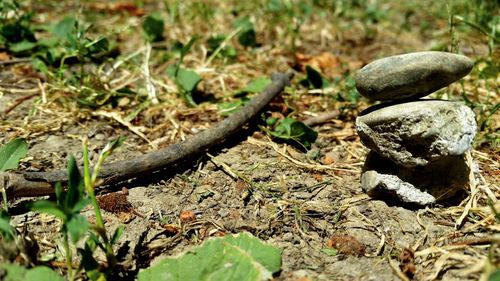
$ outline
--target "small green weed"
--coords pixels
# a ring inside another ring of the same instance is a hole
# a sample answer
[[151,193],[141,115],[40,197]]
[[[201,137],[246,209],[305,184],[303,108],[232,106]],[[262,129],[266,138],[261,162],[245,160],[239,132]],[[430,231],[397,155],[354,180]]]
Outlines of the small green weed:
[[268,129],[264,127],[261,127],[266,133],[275,138],[287,141],[291,141],[296,144],[298,144],[306,149],[310,149],[312,145],[316,140],[318,135],[315,131],[308,126],[301,122],[292,118],[289,117],[279,120],[275,118],[268,118],[266,121],[267,125],[273,129]]
[[[60,183],[56,185],[56,202],[45,200],[37,201],[32,204],[32,210],[42,212],[53,215],[60,219],[63,223],[60,230],[63,237],[65,254],[69,280],[74,280],[79,270],[84,269],[88,277],[92,280],[105,280],[106,276],[110,275],[117,264],[117,259],[112,247],[117,242],[123,231],[123,226],[119,227],[111,236],[108,236],[95,194],[94,189],[100,169],[105,159],[118,147],[123,143],[124,138],[120,138],[108,144],[101,153],[92,171],[90,169],[87,144],[84,141],[83,154],[84,161],[83,176],[80,173],[74,157],[70,157],[67,168],[68,172],[68,187],[65,191]],[[72,254],[70,242],[74,245],[90,230],[90,234],[86,240],[84,248],[78,250],[82,257],[81,265],[75,272],[72,265]],[[91,226],[85,217],[80,214],[81,210],[86,207],[89,203],[93,206],[95,217],[96,215],[96,225]],[[107,263],[107,269],[103,271],[99,269],[99,265],[93,254],[98,247],[105,252]]]
[[175,80],[178,89],[182,96],[190,106],[195,106],[197,105],[193,97],[197,86],[202,79],[201,76],[194,71],[181,67],[184,60],[185,55],[189,52],[192,47],[198,38],[194,37],[185,45],[180,44],[177,48],[178,52],[179,50],[180,57],[177,63],[171,66],[167,70],[167,75]]

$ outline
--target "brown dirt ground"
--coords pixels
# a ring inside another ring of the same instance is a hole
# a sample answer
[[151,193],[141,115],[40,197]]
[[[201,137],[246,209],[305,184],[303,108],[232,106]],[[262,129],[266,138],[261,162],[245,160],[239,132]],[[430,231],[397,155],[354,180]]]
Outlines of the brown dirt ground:
[[[364,100],[359,107],[345,111],[337,118],[314,127],[320,136],[311,150],[305,153],[289,145],[271,140],[251,126],[240,135],[197,159],[189,159],[188,163],[116,188],[115,195],[123,186],[128,189],[128,201],[132,208],[125,208],[125,212],[104,212],[106,224],[111,230],[125,223],[125,232],[119,244],[129,246],[125,264],[131,269],[157,262],[162,257],[176,255],[198,245],[206,238],[245,231],[283,249],[283,267],[276,280],[399,280],[403,269],[416,280],[478,280],[489,259],[499,261],[498,228],[486,199],[491,193],[498,209],[499,194],[498,151],[488,147],[479,147],[471,153],[479,168],[472,188],[477,190],[475,197],[417,209],[397,205],[369,197],[361,191],[359,179],[362,165],[367,151],[360,143],[354,129],[353,120],[357,113],[368,105]],[[108,160],[126,159],[155,149],[126,127],[111,119],[71,105],[62,106],[54,97],[45,105],[35,96],[2,117],[0,143],[18,136],[27,137],[29,144],[29,157],[23,160],[20,170],[50,170],[64,167],[68,155],[73,154],[81,162],[81,138],[88,137],[94,157],[110,139],[126,135],[125,145]],[[377,37],[367,44],[353,32],[339,31],[321,45],[316,25],[305,25],[299,48],[313,56],[329,50],[345,61],[360,62],[352,66],[345,64],[344,69],[355,68],[377,57],[428,48],[430,40],[424,36],[379,31]],[[134,125],[145,127],[144,134],[160,148],[213,125],[222,118],[214,105],[207,103],[195,109],[185,107],[179,98],[170,99],[167,92],[162,104],[144,110]],[[242,56],[232,68],[212,68],[203,73],[205,83],[201,87],[221,97],[219,86],[214,86],[220,77],[231,90],[243,85],[252,77],[287,69],[294,58],[278,46],[266,45],[256,53]],[[268,108],[268,112],[280,112],[278,108],[297,109],[296,117],[303,121],[312,115],[344,105],[325,98],[324,94],[310,93],[302,90],[300,97],[295,93],[286,93]],[[60,223],[52,217],[30,213],[16,217],[16,222],[25,224],[39,242],[41,256],[47,259],[60,257],[57,250],[60,237],[56,235]],[[0,83],[20,89],[37,89],[38,85],[23,71],[29,64],[0,66]],[[29,95],[26,91],[12,92],[5,91],[0,98],[0,112],[4,112],[18,98]],[[484,44],[466,41],[462,47],[472,58],[484,55]],[[455,224],[466,208],[469,201],[472,205],[462,225],[456,229]],[[333,244],[337,245],[339,253],[332,257],[322,250]],[[187,64],[196,65],[201,50],[187,58]],[[182,221],[179,214],[190,210],[195,218]],[[30,199],[12,201],[13,208]],[[261,34],[260,41],[265,42],[270,33]],[[172,117],[179,123],[177,128],[169,121]],[[90,211],[86,211],[90,221],[94,220]],[[169,36],[176,37],[174,28]],[[103,195],[111,190],[101,190]]]

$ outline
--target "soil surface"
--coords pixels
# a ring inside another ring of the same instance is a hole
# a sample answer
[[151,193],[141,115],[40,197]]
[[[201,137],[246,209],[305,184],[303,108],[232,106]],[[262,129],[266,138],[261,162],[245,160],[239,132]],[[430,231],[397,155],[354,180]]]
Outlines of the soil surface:
[[[486,267],[500,260],[497,234],[500,229],[492,214],[492,206],[498,207],[500,195],[499,148],[489,145],[477,145],[471,154],[476,164],[470,188],[456,198],[423,208],[402,205],[389,199],[368,197],[360,188],[360,174],[368,150],[361,144],[354,128],[354,120],[357,114],[372,103],[362,99],[356,104],[336,101],[331,97],[343,89],[312,91],[297,86],[306,73],[299,69],[292,83],[294,90],[288,89],[265,109],[264,114],[281,117],[293,112],[295,118],[303,121],[313,116],[336,109],[342,109],[339,115],[311,127],[320,134],[310,150],[270,138],[257,126],[263,123],[256,119],[224,143],[182,164],[116,186],[98,189],[107,227],[112,231],[121,224],[125,225],[125,231],[119,242],[123,267],[131,271],[146,267],[167,256],[175,256],[195,247],[211,237],[246,231],[265,241],[283,249],[282,270],[275,276],[275,280],[409,280],[479,280]],[[207,101],[194,108],[187,107],[183,100],[173,93],[160,93],[161,103],[142,110],[128,127],[100,111],[116,113],[123,117],[139,104],[132,102],[123,108],[89,109],[64,100],[64,94],[48,85],[48,102],[42,102],[39,91],[6,113],[7,109],[24,97],[32,95],[30,89],[39,89],[38,81],[45,83],[44,77],[37,77],[29,63],[0,65],[0,86],[20,91],[2,91],[0,98],[0,144],[17,137],[27,138],[29,145],[28,157],[23,160],[19,169],[25,171],[47,171],[64,168],[69,155],[74,155],[80,164],[82,160],[82,139],[88,137],[92,160],[96,160],[98,154],[109,141],[120,136],[127,136],[124,145],[108,158],[107,162],[131,158],[178,142],[212,126],[224,118],[214,103]],[[315,23],[302,26],[299,50],[311,57],[318,57],[324,50],[343,61],[336,66],[346,73],[353,73],[372,59],[392,54],[428,49],[432,40],[423,35],[403,31],[399,34],[381,28],[371,42],[353,32],[340,31],[331,38],[324,34],[326,42],[321,46],[321,31]],[[244,53],[232,67],[213,66],[202,74],[204,81],[199,87],[221,100],[228,98],[218,85],[220,81],[233,90],[245,85],[254,77],[288,69],[296,63],[296,56],[268,42],[271,31],[263,31],[258,40],[264,44],[257,51]],[[51,216],[29,212],[15,216],[15,222],[25,226],[39,243],[41,260],[61,260],[58,230],[61,222]],[[484,56],[486,43],[463,39],[461,50],[474,59]],[[198,47],[186,60],[195,70],[203,51]],[[11,200],[11,210],[19,209],[33,198]],[[464,81],[466,89],[477,86],[472,81],[476,76],[467,76]],[[89,208],[83,212],[91,222],[95,220]],[[154,4],[145,5],[146,12],[155,10]],[[124,44],[120,51],[126,54],[131,47]],[[498,114],[491,125],[498,130]],[[459,87],[451,86],[446,91],[452,93]],[[136,129],[144,133],[145,138],[131,130]],[[175,87],[175,83],[165,78],[169,86]],[[171,37],[177,36],[176,29],[172,29]],[[335,254],[327,250],[336,248]]]

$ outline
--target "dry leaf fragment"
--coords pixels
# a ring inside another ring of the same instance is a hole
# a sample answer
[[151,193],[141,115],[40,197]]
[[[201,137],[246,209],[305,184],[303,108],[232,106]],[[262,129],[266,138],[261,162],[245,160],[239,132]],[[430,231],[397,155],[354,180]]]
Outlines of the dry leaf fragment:
[[98,12],[119,13],[128,13],[129,15],[136,16],[142,16],[146,13],[145,12],[144,10],[133,3],[127,2],[105,3],[107,2],[100,2],[96,3],[92,3],[89,7],[94,10]]
[[346,235],[336,234],[331,237],[328,241],[327,245],[328,247],[337,249],[338,252],[342,254],[354,256],[363,256],[365,253],[365,246],[359,242],[356,238],[350,235]]
[[315,56],[298,53],[295,54],[295,62],[301,71],[305,71],[306,66],[308,65],[318,70],[323,74],[329,77],[341,76],[343,71],[340,67],[341,63],[339,59],[328,52],[324,52],[320,54]]
[[194,221],[196,219],[195,214],[191,211],[182,211],[180,214],[180,218],[181,222],[185,223],[187,222]]
[[414,251],[410,249],[406,248],[404,248],[399,257],[400,261],[400,267],[401,271],[409,277],[412,278],[416,271],[416,267],[414,263]]
[[11,59],[8,53],[4,52],[0,52],[0,61],[7,61]]
[[162,226],[167,234],[174,235],[180,232],[180,228],[178,226],[170,224],[164,224]]

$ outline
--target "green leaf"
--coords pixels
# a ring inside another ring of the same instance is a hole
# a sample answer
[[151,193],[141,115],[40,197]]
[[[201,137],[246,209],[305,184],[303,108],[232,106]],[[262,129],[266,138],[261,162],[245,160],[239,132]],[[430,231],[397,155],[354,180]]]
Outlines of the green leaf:
[[497,269],[497,270],[490,274],[489,278],[488,276],[488,281],[500,281],[500,269]]
[[50,281],[61,281],[65,280],[54,271],[48,267],[42,266],[38,266],[34,268],[27,271],[25,278],[25,280]]
[[52,29],[52,33],[57,36],[61,38],[67,39],[69,35],[76,33],[77,27],[77,21],[74,17],[70,16],[67,16],[64,18],[55,25]]
[[145,33],[148,40],[152,42],[156,42],[162,40],[163,38],[164,25],[164,21],[160,13],[154,13],[152,14],[147,16],[142,25],[142,27]]
[[281,250],[273,246],[265,244],[258,239],[247,233],[234,234],[219,238],[208,239],[202,246],[177,258],[169,258],[165,259],[145,270],[140,271],[138,277],[138,281],[155,280],[163,281],[168,280],[267,280],[271,278],[272,274],[280,270],[281,266]]
[[314,89],[320,89],[325,87],[327,83],[328,82],[324,83],[325,81],[319,72],[310,66],[308,64],[306,67],[307,79],[310,84],[311,85],[312,85]]
[[71,237],[73,243],[76,244],[80,239],[86,232],[88,229],[89,225],[88,221],[84,216],[80,215],[72,215],[66,224],[67,229]]
[[183,91],[190,92],[191,92],[195,89],[197,85],[201,80],[201,76],[200,76],[195,72],[194,71],[185,69],[180,67],[178,68],[175,66],[170,66],[167,70],[167,75],[175,80],[180,87],[181,87]]
[[238,37],[238,42],[242,45],[246,47],[256,47],[257,45],[256,37],[256,33],[254,29],[250,29],[252,30],[245,31],[241,33]]
[[240,29],[242,31],[246,31],[254,29],[254,26],[249,17],[250,16],[247,16],[240,18],[235,21],[234,24],[235,27]]
[[68,190],[65,199],[64,206],[69,209],[73,209],[73,208],[79,201],[83,199],[84,181],[77,166],[75,158],[72,156],[70,156],[67,166],[68,176]]
[[15,264],[8,264],[4,263],[6,264],[0,264],[0,269],[1,271],[5,271],[6,274],[3,276],[2,280],[5,281],[19,281],[26,280],[25,277],[28,270],[28,269],[19,265]]
[[58,206],[59,205],[64,201],[64,199],[65,193],[63,189],[62,184],[59,182],[58,181],[55,185],[55,192]]
[[241,18],[236,21],[235,24],[236,27],[241,29],[240,33],[238,36],[238,42],[242,45],[246,47],[255,47],[257,46],[256,35],[255,29],[253,24],[248,16]]
[[297,142],[302,145],[306,148],[309,149],[316,139],[318,134],[313,130],[309,127],[303,123],[292,118],[287,117],[279,121],[273,131],[268,131],[271,136],[285,140],[292,140]]
[[127,137],[121,136],[107,144],[101,153],[106,155],[106,157],[113,153],[113,151],[123,145],[123,144]]
[[54,202],[46,200],[39,200],[41,201],[36,201],[31,204],[31,210],[42,212],[52,215],[53,215],[65,221],[67,220],[67,214]]
[[98,40],[94,41],[87,45],[86,46],[90,54],[94,54],[102,52],[105,52],[109,50],[109,42],[107,38],[99,38]]
[[94,258],[93,254],[96,248],[96,246],[94,242],[89,238],[87,240],[83,249],[77,249],[81,256],[83,258],[81,259],[83,268],[88,272],[88,271],[92,271],[98,269],[99,265],[95,258]]
[[182,63],[182,58],[189,52],[196,41],[197,41],[198,37],[195,36],[191,38],[188,43],[180,48],[181,61]]
[[69,210],[74,214],[78,213],[88,205],[91,201],[91,199],[89,198],[82,198]]
[[0,210],[0,235],[8,241],[12,240],[14,237],[14,228],[11,226],[10,221],[10,217],[8,213],[4,210]]
[[240,108],[250,99],[247,98],[243,98],[245,99],[239,99],[235,101],[231,102],[223,102],[218,104],[219,113],[223,116],[228,116],[233,113],[237,111]]
[[48,267],[44,266],[38,266],[31,269],[26,268],[15,264],[0,264],[0,269],[4,270],[6,274],[5,276],[2,276],[4,281],[29,281],[33,280],[42,281],[63,281],[65,280],[54,271]]
[[37,47],[37,43],[28,41],[27,40],[23,40],[23,41],[9,45],[9,50],[15,53],[20,53],[31,50]]
[[125,227],[124,225],[120,225],[115,231],[112,236],[111,241],[110,239],[110,244],[112,245],[116,243],[122,235],[124,231]]
[[[208,38],[206,42],[207,43],[207,47],[208,55],[212,55],[215,51],[224,41],[227,37],[223,34],[221,34]],[[235,58],[237,54],[236,50],[233,46],[229,45],[229,42],[226,42],[226,44],[219,52],[217,56],[231,58]]]
[[325,248],[321,249],[321,251],[322,252],[329,256],[336,256],[338,252],[337,251],[336,249],[332,248]]
[[269,78],[265,77],[260,77],[253,80],[244,88],[239,91],[242,92],[249,92],[256,93],[261,92],[272,82]]
[[11,141],[5,145],[0,148],[0,171],[4,171],[17,169],[20,159],[24,158],[27,154],[28,146],[26,140],[21,138],[18,138]]
[[48,67],[46,63],[41,59],[39,57],[35,57],[33,58],[32,59],[32,65],[35,70],[46,74],[47,72],[48,74]]
[[195,71],[180,68],[177,74],[176,80],[182,88],[183,90],[187,92],[191,92],[195,89],[198,84],[202,79]]

